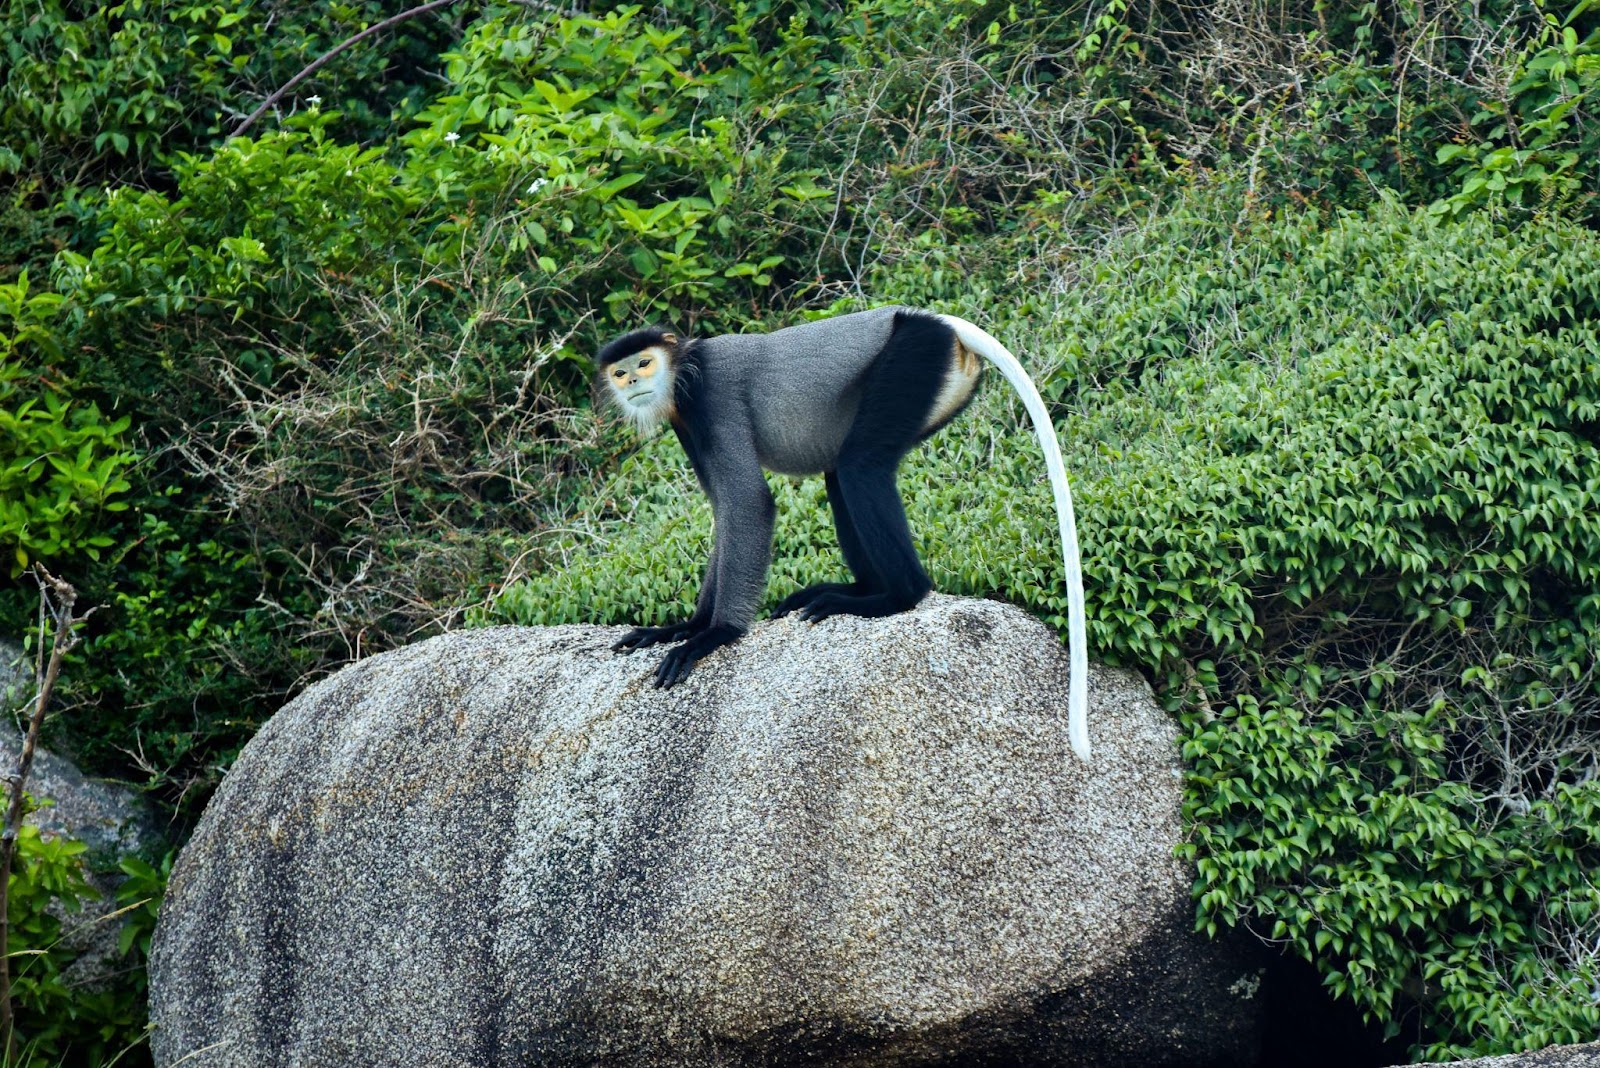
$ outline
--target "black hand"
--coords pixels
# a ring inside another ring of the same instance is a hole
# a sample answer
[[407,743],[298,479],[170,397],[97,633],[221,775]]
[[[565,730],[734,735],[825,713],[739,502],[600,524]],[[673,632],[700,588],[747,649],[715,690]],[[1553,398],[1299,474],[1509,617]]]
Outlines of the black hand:
[[610,647],[617,652],[646,648],[653,645],[680,641],[701,630],[702,626],[692,621],[660,627],[639,627],[630,631]]
[[697,662],[711,652],[738,639],[744,633],[740,629],[728,624],[722,624],[700,632],[669,652],[665,657],[655,673],[655,686],[659,688],[669,688],[686,679]]
[[830,593],[857,594],[862,593],[858,583],[822,583],[803,588],[793,593],[784,599],[773,612],[770,618],[776,619],[805,608],[820,597]]

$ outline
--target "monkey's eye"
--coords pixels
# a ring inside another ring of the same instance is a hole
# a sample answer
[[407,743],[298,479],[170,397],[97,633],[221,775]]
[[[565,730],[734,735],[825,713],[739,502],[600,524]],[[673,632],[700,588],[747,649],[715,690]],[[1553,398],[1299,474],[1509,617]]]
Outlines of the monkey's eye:
[[639,361],[638,366],[641,370],[650,366],[654,359],[648,357]]
[[613,372],[613,377],[619,381],[626,377],[626,371],[622,369],[618,369]]

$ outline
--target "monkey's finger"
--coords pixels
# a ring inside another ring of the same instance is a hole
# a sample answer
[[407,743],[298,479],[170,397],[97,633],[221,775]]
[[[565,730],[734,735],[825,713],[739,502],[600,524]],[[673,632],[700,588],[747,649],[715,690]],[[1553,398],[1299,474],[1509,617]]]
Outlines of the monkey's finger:
[[817,595],[816,590],[800,590],[784,599],[773,612],[770,618],[776,619],[795,613],[803,612],[806,607],[816,599]]
[[836,613],[836,609],[830,604],[831,597],[826,595],[816,599],[799,610],[799,618],[807,622],[816,623],[828,618]]
[[640,627],[629,632],[610,647],[615,651],[625,651],[645,648],[676,638],[679,628],[673,627],[660,628],[648,627]]
[[688,676],[696,661],[692,657],[685,655],[686,649],[676,649],[667,655],[658,667],[655,678],[655,688],[669,689]]

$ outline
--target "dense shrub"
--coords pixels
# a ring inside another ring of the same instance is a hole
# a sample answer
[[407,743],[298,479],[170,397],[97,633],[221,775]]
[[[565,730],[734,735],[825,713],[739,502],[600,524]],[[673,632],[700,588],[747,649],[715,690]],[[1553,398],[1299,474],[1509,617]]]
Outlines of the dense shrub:
[[8,900],[9,942],[18,1060],[10,1063],[29,1065],[139,1063],[127,1055],[143,1041],[145,1018],[143,969],[155,920],[155,908],[165,887],[165,872],[132,857],[122,862],[123,883],[117,898],[128,912],[118,951],[128,960],[134,981],[87,983],[71,969],[77,953],[61,939],[65,925],[78,921],[84,905],[100,895],[85,877],[85,844],[63,836],[42,834],[36,826],[24,824],[19,831]]
[[128,419],[107,420],[95,404],[75,400],[56,368],[62,357],[55,321],[62,298],[50,292],[29,295],[29,279],[25,271],[14,283],[0,285],[0,546],[13,579],[36,557],[51,560],[78,554],[94,557],[114,542],[98,526],[104,513],[125,510],[128,502],[120,498],[131,486],[123,476],[132,456],[123,446]]
[[[94,592],[99,609],[86,626],[84,644],[64,674],[60,688],[67,710],[47,723],[48,738],[87,767],[118,767],[122,779],[142,785],[185,822],[194,818],[236,753],[315,660],[284,623],[287,615],[315,610],[299,591],[274,576],[249,549],[229,545],[216,534],[205,497],[175,485],[167,495],[145,499],[137,515],[112,528],[118,544],[105,558],[78,568],[82,589]],[[25,597],[0,602],[15,617],[27,606]]]
[[[368,24],[410,5],[383,0],[354,0],[336,5],[252,0],[224,3],[135,0],[78,4],[44,0],[9,7],[0,20],[0,127],[10,133],[0,147],[0,281],[10,264],[44,269],[61,246],[87,251],[96,237],[96,215],[106,189],[167,184],[166,161],[180,153],[211,149],[257,104],[318,55]],[[418,108],[434,57],[458,34],[460,26],[438,16],[407,22],[390,34],[383,47],[347,50],[279,106],[290,114],[315,95],[340,100],[344,132],[352,141],[384,136]]]
[[1591,213],[1600,143],[1600,19],[1583,17],[1588,4],[1577,4],[1564,19],[1544,11],[1535,31],[1504,67],[1504,90],[1477,99],[1470,121],[1473,133],[1437,147],[1436,158],[1442,164],[1454,163],[1460,185],[1453,195],[1433,205],[1435,211],[1456,213],[1479,205],[1505,205],[1524,211],[1547,211],[1554,207]]
[[[1600,696],[1594,659],[1600,615],[1600,241],[1558,222],[1507,233],[1484,217],[1451,226],[1386,203],[1363,215],[1300,215],[1238,234],[1221,208],[1174,213],[1119,241],[1079,270],[1080,284],[1017,308],[982,300],[1067,413],[1063,428],[1086,552],[1091,641],[1099,657],[1146,668],[1187,725],[1188,799],[1201,921],[1210,930],[1243,923],[1317,965],[1329,987],[1431,1054],[1497,1051],[1593,1037],[1600,901],[1590,875],[1600,861]],[[1052,515],[1034,444],[997,388],[978,411],[937,436],[903,476],[911,518],[939,587],[1011,599],[1063,624]],[[581,512],[598,518],[560,541],[568,565],[505,591],[491,617],[537,623],[659,621],[690,609],[708,536],[706,511],[669,436],[648,443]],[[770,599],[841,570],[818,485],[777,483],[780,513]]]

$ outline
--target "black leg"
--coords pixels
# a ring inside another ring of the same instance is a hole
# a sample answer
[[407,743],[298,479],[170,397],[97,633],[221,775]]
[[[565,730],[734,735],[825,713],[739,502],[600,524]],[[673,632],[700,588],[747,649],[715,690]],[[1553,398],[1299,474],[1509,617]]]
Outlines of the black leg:
[[612,651],[622,652],[681,641],[708,628],[715,609],[717,558],[716,549],[714,545],[698,598],[696,609],[690,618],[681,622],[660,627],[636,627],[611,646]]
[[859,539],[859,546],[873,573],[884,577],[881,589],[859,593],[832,591],[820,594],[799,610],[800,618],[815,621],[839,614],[879,617],[903,611],[915,606],[932,587],[915,551],[905,513],[895,483],[894,467],[875,462],[858,466],[841,462],[838,478],[846,507]]
[[[836,614],[883,616],[913,608],[932,587],[918,559],[895,481],[900,460],[923,436],[935,402],[952,364],[953,335],[948,326],[931,317],[911,315],[899,318],[894,332],[867,377],[855,420],[844,442],[829,489],[844,554],[859,582],[855,591],[833,590],[819,593],[798,610],[802,618],[815,621]],[[846,538],[840,516],[848,525],[850,537]]]
[[842,555],[855,578],[856,593],[865,593],[880,590],[883,586],[883,582],[862,545],[839,482],[839,476],[836,470],[825,475],[826,490]]
[[839,486],[837,472],[828,472],[825,477],[826,488],[839,545],[845,561],[855,578],[852,583],[834,582],[814,584],[797,591],[784,599],[772,613],[772,618],[779,618],[804,608],[824,594],[837,594],[857,596],[879,591],[881,586],[862,547]]

